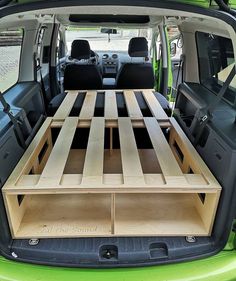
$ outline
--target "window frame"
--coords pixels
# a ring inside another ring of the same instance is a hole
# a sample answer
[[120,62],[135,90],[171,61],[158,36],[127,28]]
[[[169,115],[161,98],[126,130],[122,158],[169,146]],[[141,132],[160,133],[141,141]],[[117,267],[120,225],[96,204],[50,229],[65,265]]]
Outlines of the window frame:
[[[211,35],[210,34],[209,32],[197,31],[195,33],[195,40],[197,51],[198,69],[199,83],[204,87],[215,95],[217,96],[223,85],[221,85],[217,83],[215,83],[215,87],[217,88],[217,92],[212,89],[212,88],[207,86],[205,82],[204,84],[202,81],[200,57],[199,44],[198,37],[198,33],[207,34]],[[226,94],[228,90],[229,91],[233,93],[234,93],[234,91],[228,87],[222,99],[230,105],[236,108],[236,92],[234,96],[234,101],[232,102],[224,96]],[[224,37],[219,35],[213,34],[214,35],[218,37],[221,37],[232,41],[231,38]],[[236,58],[234,55],[234,62],[236,65]],[[208,61],[210,62],[210,58]]]

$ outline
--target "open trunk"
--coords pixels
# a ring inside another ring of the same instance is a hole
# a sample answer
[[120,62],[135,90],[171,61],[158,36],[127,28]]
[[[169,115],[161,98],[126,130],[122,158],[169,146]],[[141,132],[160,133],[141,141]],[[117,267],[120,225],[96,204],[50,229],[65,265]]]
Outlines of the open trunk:
[[[171,117],[166,114],[152,89],[120,90],[116,89],[87,91],[66,91],[65,98],[53,116],[45,118],[44,122],[36,116],[30,125],[38,124],[30,133],[30,144],[24,153],[18,143],[12,126],[0,125],[2,136],[0,150],[1,159],[9,168],[2,179],[2,197],[0,201],[0,226],[3,231],[0,236],[0,246],[2,255],[16,260],[41,264],[80,267],[100,267],[139,266],[184,261],[209,256],[223,249],[227,241],[235,214],[235,147],[235,106],[222,100],[215,118],[207,126],[198,146],[193,145],[196,132],[192,130],[199,113],[203,109],[214,100],[214,94],[199,82],[197,75],[198,61],[195,34],[199,30],[203,33],[205,26],[208,32],[217,21],[225,22],[219,32],[221,36],[225,26],[230,26],[230,35],[234,34],[236,29],[235,21],[225,13],[187,5],[143,0],[145,1],[131,1],[128,12],[143,15],[145,10],[150,20],[149,24],[157,23],[152,18],[158,10],[157,19],[166,14],[165,20],[181,22],[186,45],[185,50],[187,59],[184,63],[186,80],[179,86],[174,115]],[[8,7],[5,12],[14,14],[34,10],[35,18],[28,18],[33,25],[35,19],[45,16],[36,10],[45,8],[50,9],[56,8],[63,23],[65,5],[72,5],[68,9],[76,14],[94,14],[94,5],[105,5],[99,12],[103,17],[107,1],[82,1],[45,1]],[[22,123],[27,123],[32,115],[32,104],[36,113],[39,102],[35,99],[27,110],[20,104],[19,100],[28,100],[33,88],[40,95],[40,85],[35,82],[26,82],[23,74],[22,80],[6,92],[6,98],[11,106],[16,106]],[[57,27],[51,26],[52,38],[44,46],[45,64],[49,63],[50,45],[57,41],[57,37],[52,34]],[[53,85],[57,76],[57,65],[52,65],[46,80]],[[127,1],[116,0],[117,15],[126,13]],[[12,154],[10,161],[6,152],[15,150],[15,163]],[[45,25],[51,21],[55,24],[51,15],[46,15]],[[168,71],[167,66],[161,69],[163,78]],[[30,25],[28,39],[33,29]],[[18,100],[16,92],[20,92],[21,96]],[[173,12],[179,14],[172,19]],[[167,84],[165,80],[159,84]]]

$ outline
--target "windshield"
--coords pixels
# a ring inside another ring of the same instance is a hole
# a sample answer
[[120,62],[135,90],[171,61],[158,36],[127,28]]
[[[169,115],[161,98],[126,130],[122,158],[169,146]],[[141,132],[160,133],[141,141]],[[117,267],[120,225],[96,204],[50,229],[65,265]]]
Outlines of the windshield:
[[[117,34],[111,34],[109,35],[105,33],[101,33],[101,28],[84,28],[68,27],[66,31],[66,39],[68,51],[70,51],[72,42],[76,39],[84,39],[89,41],[90,46],[91,50],[96,51],[128,51],[128,45],[131,38],[136,37],[145,37],[148,41],[150,48],[151,40],[151,29],[117,29]],[[110,35],[110,40],[108,39]]]

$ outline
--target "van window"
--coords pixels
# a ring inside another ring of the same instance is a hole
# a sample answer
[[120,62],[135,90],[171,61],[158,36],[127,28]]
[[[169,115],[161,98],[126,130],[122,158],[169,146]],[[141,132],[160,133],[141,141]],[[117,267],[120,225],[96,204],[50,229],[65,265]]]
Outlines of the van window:
[[38,33],[37,38],[37,58],[36,56],[37,62],[37,67],[41,66],[40,65],[42,53],[42,44],[44,36],[45,31],[45,27],[41,27]]
[[152,32],[151,29],[140,29],[134,28],[130,29],[126,28],[120,28],[116,29],[117,34],[110,34],[110,40],[108,39],[108,35],[101,32],[102,28],[98,27],[97,28],[85,27],[80,27],[68,26],[66,32],[66,38],[67,48],[70,52],[72,42],[76,39],[83,39],[88,40],[90,44],[91,50],[96,51],[123,51],[127,52],[130,39],[133,37],[145,37],[148,42],[150,48]]
[[0,31],[0,91],[3,92],[10,88],[12,86],[18,81],[19,69],[21,49],[23,38],[23,30],[22,29],[18,29],[14,30]]
[[[218,94],[219,91],[235,64],[235,60],[232,42],[230,39],[206,33],[197,32],[196,36],[197,40],[198,53],[199,59],[200,80],[201,84],[202,84],[215,93]],[[236,94],[236,78],[235,76],[224,96],[224,99],[233,105],[235,102]]]

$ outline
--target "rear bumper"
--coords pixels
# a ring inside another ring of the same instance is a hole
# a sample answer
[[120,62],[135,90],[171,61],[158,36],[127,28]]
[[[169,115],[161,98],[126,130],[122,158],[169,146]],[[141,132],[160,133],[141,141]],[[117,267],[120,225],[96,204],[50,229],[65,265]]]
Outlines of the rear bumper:
[[127,281],[181,281],[179,280],[194,281],[223,281],[236,280],[236,251],[223,251],[218,254],[209,258],[195,261],[176,264],[139,268],[102,269],[87,269],[65,268],[44,266],[27,264],[7,260],[1,257],[0,260],[0,281],[31,281],[35,280],[60,281],[109,281]]

